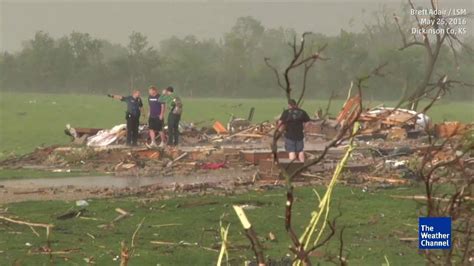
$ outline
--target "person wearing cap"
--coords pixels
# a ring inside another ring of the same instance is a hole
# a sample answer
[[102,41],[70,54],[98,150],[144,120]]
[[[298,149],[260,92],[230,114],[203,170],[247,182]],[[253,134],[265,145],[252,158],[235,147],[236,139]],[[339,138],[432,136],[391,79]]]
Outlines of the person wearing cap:
[[183,106],[181,100],[174,92],[174,88],[170,86],[164,90],[161,99],[166,104],[166,108],[169,110],[168,115],[168,146],[177,146],[179,142],[179,124],[183,110]]
[[284,110],[279,119],[277,126],[278,129],[284,129],[285,145],[285,149],[289,154],[289,160],[298,160],[304,162],[305,158],[304,151],[304,124],[310,120],[310,118],[306,111],[300,109],[294,99],[288,99],[288,109]]
[[162,129],[163,127],[163,123],[165,108],[165,104],[160,101],[160,95],[156,87],[152,86],[149,89],[148,103],[149,105],[149,116],[148,120],[149,134],[151,141],[149,145],[147,143],[148,148],[158,147],[155,142],[156,134],[159,133],[161,138],[161,142],[159,147],[164,147],[165,143],[164,142],[165,138],[164,133]]
[[140,96],[140,92],[137,90],[133,90],[131,96],[126,96],[114,95],[108,94],[108,97],[119,100],[127,104],[126,118],[127,124],[127,138],[126,143],[130,146],[137,146],[138,137],[139,121],[143,105]]

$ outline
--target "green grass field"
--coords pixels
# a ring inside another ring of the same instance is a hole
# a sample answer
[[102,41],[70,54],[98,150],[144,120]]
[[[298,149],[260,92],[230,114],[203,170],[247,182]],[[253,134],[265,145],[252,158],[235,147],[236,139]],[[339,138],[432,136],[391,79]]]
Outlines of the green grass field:
[[[10,154],[21,154],[32,150],[39,145],[61,144],[69,142],[69,137],[63,133],[66,123],[78,127],[94,127],[107,128],[124,122],[124,104],[104,96],[88,95],[47,94],[27,93],[1,93],[0,102],[0,157],[6,156]],[[188,99],[184,98],[185,111],[183,117],[183,121],[205,124],[210,124],[215,120],[228,121],[230,114],[241,117],[247,117],[250,107],[256,107],[254,121],[271,120],[278,115],[286,105],[284,99]],[[429,113],[435,121],[450,120],[457,120],[465,122],[474,122],[474,109],[472,103],[466,102],[439,102]],[[306,100],[303,107],[311,114],[320,107],[324,109],[328,100]],[[330,113],[336,116],[342,105],[343,101],[339,100],[332,103]],[[395,102],[385,102],[385,106],[393,106]],[[381,102],[371,102],[370,106],[375,106]]]
[[[215,196],[196,196],[149,202],[145,200],[132,198],[91,200],[85,216],[98,220],[74,218],[66,220],[57,220],[55,217],[75,207],[73,202],[56,201],[38,202],[26,202],[6,205],[9,213],[30,221],[56,224],[51,237],[53,251],[61,251],[69,249],[78,249],[68,254],[53,256],[54,265],[85,265],[84,259],[92,257],[97,265],[119,265],[114,259],[119,253],[121,240],[126,240],[129,244],[133,233],[142,218],[146,218],[137,238],[137,249],[135,255],[130,261],[130,265],[211,265],[216,264],[218,253],[193,246],[172,246],[151,244],[150,241],[198,243],[205,247],[219,247],[218,227],[221,216],[224,225],[230,224],[229,236],[231,265],[243,265],[243,261],[252,259],[253,254],[249,248],[249,243],[243,234],[241,226],[232,209],[233,204],[247,204],[258,207],[246,211],[249,218],[261,238],[266,254],[274,259],[280,259],[289,253],[288,246],[290,242],[285,230],[283,220],[285,200],[284,190],[279,189],[262,192],[252,192],[242,195],[221,197]],[[332,203],[332,216],[337,215],[340,209],[342,215],[337,221],[337,229],[345,228],[343,236],[344,243],[344,255],[349,259],[349,265],[383,265],[385,255],[392,265],[423,265],[423,257],[418,254],[417,242],[400,242],[399,237],[417,237],[417,209],[415,201],[392,199],[390,195],[411,195],[421,193],[421,188],[398,188],[364,192],[359,188],[340,187],[335,190]],[[44,230],[38,231],[42,237],[36,237],[28,227],[6,223],[0,227],[0,255],[5,265],[50,265],[48,255],[33,254],[45,244]],[[317,201],[311,188],[297,188],[293,219],[298,235],[302,232]],[[324,261],[323,257],[336,256],[339,248],[339,237],[334,237],[328,246],[318,250],[312,258],[313,262],[322,262],[317,265],[335,265]],[[121,208],[131,212],[133,216],[116,223],[112,228],[102,229],[98,226],[109,222],[117,216],[114,208]],[[276,241],[271,241],[266,238],[271,231],[276,237]],[[319,186],[319,194],[325,190]]]

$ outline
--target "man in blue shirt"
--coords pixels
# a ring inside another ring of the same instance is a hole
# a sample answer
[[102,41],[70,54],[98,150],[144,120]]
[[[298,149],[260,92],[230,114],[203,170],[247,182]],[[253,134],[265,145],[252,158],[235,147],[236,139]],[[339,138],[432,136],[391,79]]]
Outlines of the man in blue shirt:
[[127,105],[126,117],[127,125],[127,145],[132,146],[136,146],[137,144],[138,136],[139,120],[143,106],[142,101],[140,97],[140,93],[138,90],[134,90],[130,96],[111,95],[109,94],[108,96],[115,99],[125,102]]
[[164,147],[164,142],[165,138],[163,130],[162,131],[165,108],[164,103],[159,100],[160,96],[156,87],[152,86],[149,89],[148,103],[149,105],[149,118],[148,122],[149,126],[149,134],[151,141],[150,145],[146,145],[150,148],[157,147],[155,140],[156,136],[156,132],[160,134],[161,140],[160,147]]

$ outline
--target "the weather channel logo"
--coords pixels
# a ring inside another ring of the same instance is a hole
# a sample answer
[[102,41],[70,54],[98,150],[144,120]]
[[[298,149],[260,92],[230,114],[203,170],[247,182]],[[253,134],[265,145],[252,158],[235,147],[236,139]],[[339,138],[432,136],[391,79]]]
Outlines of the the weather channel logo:
[[451,249],[451,217],[419,217],[419,249]]

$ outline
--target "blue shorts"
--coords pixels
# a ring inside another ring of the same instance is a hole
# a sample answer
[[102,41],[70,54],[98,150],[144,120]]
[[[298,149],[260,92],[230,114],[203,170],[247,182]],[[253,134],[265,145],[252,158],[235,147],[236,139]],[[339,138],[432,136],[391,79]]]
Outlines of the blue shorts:
[[304,140],[293,140],[286,138],[285,139],[285,150],[288,152],[293,152],[298,153],[303,151],[304,147]]

